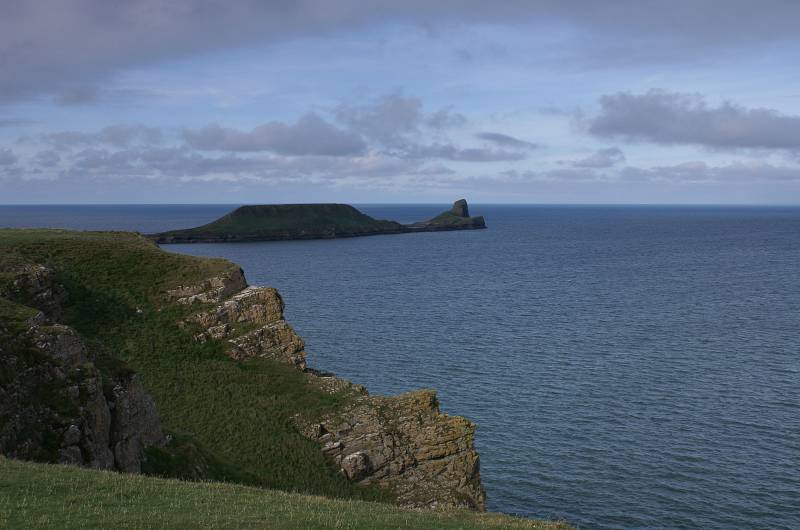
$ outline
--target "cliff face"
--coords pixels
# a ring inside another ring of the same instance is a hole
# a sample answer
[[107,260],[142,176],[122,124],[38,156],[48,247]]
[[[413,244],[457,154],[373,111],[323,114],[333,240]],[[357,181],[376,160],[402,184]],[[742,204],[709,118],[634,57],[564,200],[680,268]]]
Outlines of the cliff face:
[[[225,340],[228,355],[237,360],[255,356],[268,357],[294,366],[303,371],[309,382],[329,393],[341,393],[350,397],[343,407],[323,417],[296,417],[297,426],[307,437],[320,443],[322,449],[348,479],[364,484],[374,484],[392,491],[402,505],[414,507],[462,507],[485,510],[485,495],[480,481],[479,458],[473,443],[475,428],[467,419],[441,414],[434,390],[423,390],[392,397],[372,396],[361,386],[325,373],[306,368],[303,341],[283,318],[283,302],[276,289],[247,287],[211,308],[198,313],[186,320],[183,326],[195,326],[195,340]],[[188,290],[205,297],[214,296],[211,290],[203,291],[199,286]],[[244,279],[230,279],[226,282],[240,285]]]
[[23,301],[39,310],[31,310],[27,318],[5,318],[0,324],[0,453],[15,458],[71,464],[136,473],[140,472],[145,447],[164,445],[165,440],[155,406],[136,375],[123,367],[103,373],[94,365],[81,336],[71,328],[54,322],[67,295],[63,287],[55,282],[53,272],[40,265],[30,265],[23,268],[2,294],[6,307],[29,308],[8,303],[7,299]]
[[474,425],[463,417],[452,417],[440,412],[436,393],[431,390],[422,390],[391,397],[361,395],[343,410],[306,425],[303,432],[323,445],[323,451],[330,455],[348,478],[363,484],[375,484],[393,491],[402,505],[412,507],[460,507],[481,510],[485,510],[485,495],[480,481],[479,457],[473,447]]
[[[440,413],[434,391],[420,391],[393,397],[371,396],[359,385],[306,367],[304,342],[284,319],[282,298],[275,289],[248,287],[242,271],[231,263],[166,253],[134,234],[0,231],[0,453],[16,458],[191,478],[241,481],[285,489],[301,488],[319,494],[386,499],[373,489],[356,487],[368,483],[390,491],[401,504],[416,507],[456,506],[484,509],[478,458],[473,446],[474,426],[467,420]],[[168,426],[178,434],[167,444],[156,408],[144,386],[153,393]],[[127,360],[143,374],[139,377],[121,359]],[[269,359],[285,365],[261,362],[253,358]],[[219,359],[222,351],[236,362]]]

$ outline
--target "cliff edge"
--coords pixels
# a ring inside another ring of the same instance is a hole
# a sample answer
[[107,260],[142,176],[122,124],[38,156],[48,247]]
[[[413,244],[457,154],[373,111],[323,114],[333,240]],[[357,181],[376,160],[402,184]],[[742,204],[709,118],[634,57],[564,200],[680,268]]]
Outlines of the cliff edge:
[[433,390],[422,390],[398,396],[372,396],[360,385],[306,367],[305,344],[284,317],[284,300],[274,288],[248,286],[242,270],[232,262],[167,253],[145,238],[131,233],[0,229],[0,453],[14,458],[189,479],[220,480],[328,496],[395,502],[404,506],[486,508],[474,440],[475,426],[467,420],[442,413]]

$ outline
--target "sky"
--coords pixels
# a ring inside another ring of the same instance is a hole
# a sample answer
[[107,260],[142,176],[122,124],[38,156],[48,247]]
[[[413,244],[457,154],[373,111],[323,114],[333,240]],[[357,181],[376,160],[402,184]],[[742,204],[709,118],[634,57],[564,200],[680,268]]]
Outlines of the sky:
[[0,204],[101,203],[275,203],[298,202],[405,203],[447,202],[463,196],[475,203],[800,204],[800,2],[793,0],[582,0],[438,0],[368,1],[348,0],[37,0],[0,3]]

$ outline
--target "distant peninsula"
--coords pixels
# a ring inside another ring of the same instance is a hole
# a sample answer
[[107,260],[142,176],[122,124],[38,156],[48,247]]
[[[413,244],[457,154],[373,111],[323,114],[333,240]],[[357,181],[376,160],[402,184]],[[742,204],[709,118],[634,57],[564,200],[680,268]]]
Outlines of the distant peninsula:
[[483,216],[470,217],[467,201],[460,198],[450,209],[429,220],[410,224],[403,224],[393,221],[374,219],[350,205],[342,204],[310,204],[254,205],[243,206],[208,224],[198,227],[152,234],[147,236],[158,244],[183,243],[205,243],[323,239],[420,232],[484,229],[486,225]]

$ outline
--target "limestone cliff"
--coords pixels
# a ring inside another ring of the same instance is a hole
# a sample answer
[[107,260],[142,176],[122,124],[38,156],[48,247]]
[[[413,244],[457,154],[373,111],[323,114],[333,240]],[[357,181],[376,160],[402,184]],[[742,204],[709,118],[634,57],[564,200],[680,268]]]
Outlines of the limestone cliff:
[[[303,370],[309,382],[330,393],[342,393],[350,397],[342,408],[322,418],[296,417],[298,428],[308,437],[319,442],[322,449],[350,480],[366,484],[374,484],[392,491],[402,505],[416,507],[462,507],[485,510],[485,495],[480,481],[479,458],[473,443],[475,428],[467,419],[441,414],[435,391],[423,390],[391,397],[369,395],[360,385],[305,367],[304,343],[283,317],[284,304],[278,292],[270,288],[247,287],[223,300],[216,297],[217,305],[202,310],[181,324],[194,327],[194,335],[197,341],[216,340],[225,341],[228,355],[237,360],[255,356],[272,358]],[[186,292],[197,302],[215,297],[222,284],[243,285],[243,277],[207,281],[205,286],[187,287],[178,292],[170,292],[171,297],[186,301]]]
[[[140,472],[145,448],[163,445],[165,440],[153,400],[144,390],[137,375],[119,364],[114,369],[101,372],[93,362],[81,337],[71,328],[53,321],[61,312],[61,304],[68,295],[63,287],[55,282],[53,272],[40,265],[28,265],[21,269],[1,295],[4,306],[28,312],[27,318],[5,318],[0,321],[0,453],[15,458],[80,465],[101,469],[114,469],[127,472]],[[12,304],[9,300],[24,301],[27,305]]]

